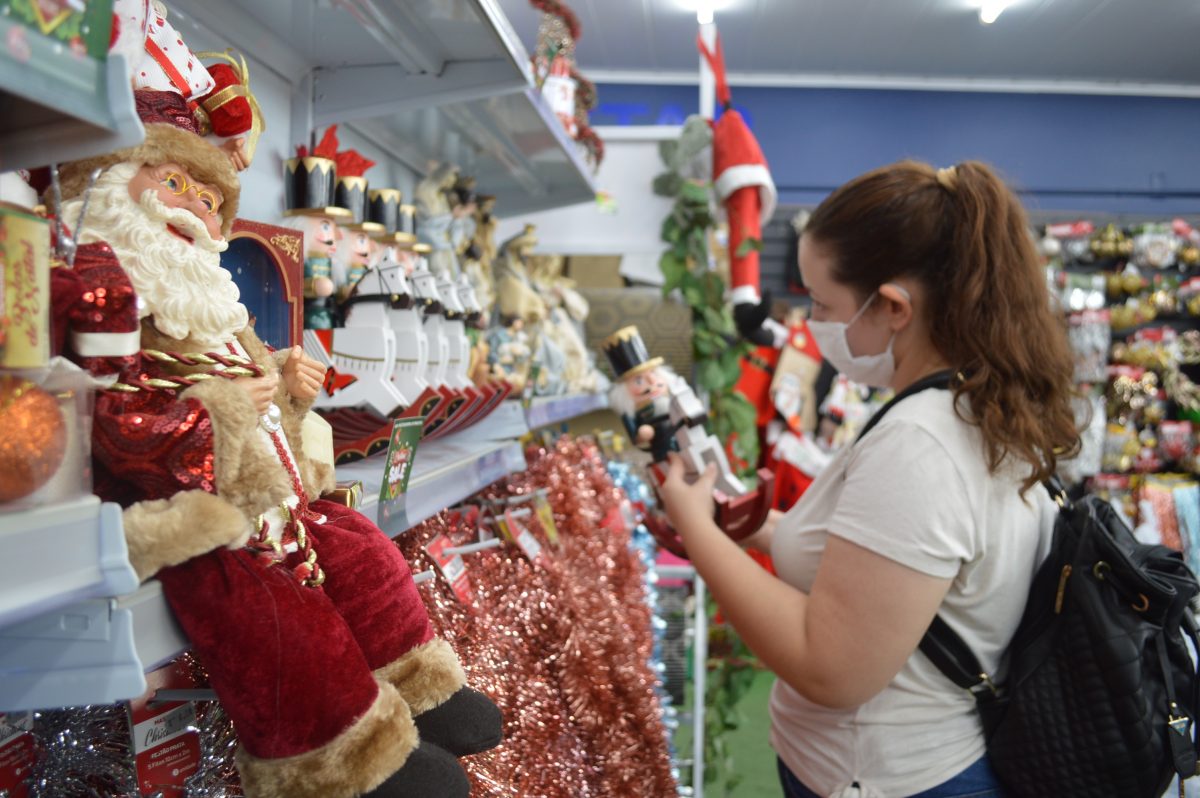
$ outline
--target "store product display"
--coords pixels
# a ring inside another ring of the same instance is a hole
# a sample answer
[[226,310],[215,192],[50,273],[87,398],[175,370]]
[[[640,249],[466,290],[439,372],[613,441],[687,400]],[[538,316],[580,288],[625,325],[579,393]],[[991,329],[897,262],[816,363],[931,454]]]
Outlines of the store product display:
[[[594,443],[563,438],[547,450],[528,451],[529,469],[484,496],[484,506],[528,508],[533,494],[540,490],[548,496],[559,541],[556,547],[538,520],[522,521],[535,531],[542,551],[532,559],[513,545],[471,553],[466,567],[475,600],[464,605],[445,581],[423,585],[438,632],[457,645],[471,679],[485,684],[505,716],[505,741],[493,752],[464,761],[477,796],[563,796],[670,795],[676,792],[656,687],[658,678],[650,664],[654,644],[643,567],[619,508],[624,494],[614,486]],[[426,548],[437,535],[447,535],[455,544],[472,542],[479,531],[462,512],[427,521],[399,541],[406,556],[414,563],[428,562]]]
[[[652,561],[647,534],[626,521],[619,508],[633,498],[620,485],[639,491],[637,478],[624,463],[605,463],[594,443],[564,437],[547,449],[529,450],[530,469],[471,501],[478,503],[441,514],[412,530],[398,542],[404,557],[418,567],[436,565],[427,548],[436,538],[447,537],[456,545],[473,542],[481,527],[478,507],[493,508],[500,519],[506,509],[540,544],[535,558],[511,544],[470,554],[466,570],[473,599],[464,604],[449,582],[439,579],[420,586],[434,632],[457,648],[471,682],[481,684],[504,713],[504,741],[494,750],[462,760],[476,796],[499,798],[675,794],[676,788],[668,754],[668,737],[656,670],[653,588],[647,581]],[[35,783],[63,785],[66,794],[82,794],[86,784],[106,795],[133,798],[137,774],[127,712],[121,706],[95,706],[35,713],[30,731],[43,752],[34,769]],[[240,795],[245,786],[233,766],[237,737],[221,703],[200,700],[195,706],[198,755],[184,784],[189,793],[209,798]],[[201,662],[186,654],[177,666],[192,673],[198,686],[211,681]],[[534,496],[546,497],[549,514],[530,512]]]
[[1150,222],[1127,228],[1085,220],[1047,225],[1041,245],[1049,260],[1048,278],[1069,320],[1070,341],[1076,356],[1075,378],[1082,392],[1077,404],[1084,447],[1079,457],[1063,464],[1062,475],[1072,485],[1089,488],[1110,498],[1123,518],[1145,542],[1161,542],[1184,551],[1192,565],[1200,563],[1199,540],[1190,536],[1196,526],[1187,522],[1200,510],[1197,500],[1195,425],[1200,404],[1193,380],[1200,357],[1200,337],[1194,303],[1196,231],[1185,220],[1168,222]]
[[[335,485],[334,465],[379,454],[398,422],[413,420],[424,445],[481,422],[517,388],[526,395],[501,415],[505,435],[603,405],[601,377],[583,336],[589,309],[558,256],[539,257],[532,224],[500,248],[495,214],[505,197],[477,194],[476,179],[510,182],[471,149],[513,133],[454,139],[410,195],[378,183],[377,159],[408,188],[410,175],[362,129],[326,124],[301,131],[294,155],[278,137],[277,71],[269,70],[263,107],[249,89],[249,73],[262,54],[196,53],[184,38],[219,42],[226,21],[172,13],[158,0],[113,0],[111,45],[132,71],[126,98],[119,74],[100,75],[114,105],[129,99],[144,129],[144,140],[46,154],[46,175],[5,175],[5,195],[28,203],[0,208],[0,358],[0,421],[13,436],[0,446],[0,517],[19,522],[71,502],[96,516],[73,526],[72,541],[112,543],[98,558],[122,562],[130,576],[123,588],[89,584],[15,608],[0,601],[11,634],[0,669],[35,670],[46,646],[73,645],[79,602],[105,616],[87,616],[88,649],[110,658],[81,666],[96,689],[70,688],[98,703],[31,709],[56,700],[0,688],[0,793],[17,796],[324,798],[483,795],[504,796],[673,795],[679,792],[669,730],[679,723],[661,686],[652,539],[638,520],[628,491],[647,492],[628,465],[605,462],[590,440],[542,438],[544,449],[511,446],[439,467],[480,485],[528,464],[474,499],[489,510],[483,528],[468,511],[404,517],[392,526],[356,485]],[[542,105],[573,85],[583,87],[582,101],[551,120],[555,146],[577,137],[596,163],[603,146],[586,121],[597,94],[563,52],[544,91],[516,95],[541,124]],[[505,545],[470,554],[467,602],[447,580],[421,573],[441,565],[429,547],[435,538],[475,544],[483,529],[508,535]],[[512,162],[530,170],[522,189],[556,197],[539,156],[511,151]],[[408,481],[414,448],[387,467],[388,489]],[[19,632],[15,622],[54,623],[63,635]],[[430,459],[489,440],[458,435]],[[9,189],[35,182],[44,211]],[[47,666],[46,686],[70,668],[57,660]],[[130,673],[150,686],[136,697]],[[555,404],[532,400],[578,394]]]

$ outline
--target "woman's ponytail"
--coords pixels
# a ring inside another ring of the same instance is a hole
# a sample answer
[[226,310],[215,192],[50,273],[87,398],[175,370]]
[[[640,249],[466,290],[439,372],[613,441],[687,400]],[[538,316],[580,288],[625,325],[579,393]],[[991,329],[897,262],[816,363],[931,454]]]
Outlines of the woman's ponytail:
[[981,428],[989,466],[994,472],[1011,457],[1029,464],[1024,490],[1053,475],[1059,458],[1076,455],[1080,444],[1071,404],[1073,363],[1063,320],[1052,309],[1045,276],[1031,237],[1026,214],[1014,194],[987,165],[974,161],[939,170],[916,162],[902,162],[866,174],[840,188],[815,211],[805,231],[834,255],[837,279],[867,296],[882,284],[901,276],[919,279],[928,294],[928,323],[933,344],[963,379],[955,391],[970,410],[967,420]]

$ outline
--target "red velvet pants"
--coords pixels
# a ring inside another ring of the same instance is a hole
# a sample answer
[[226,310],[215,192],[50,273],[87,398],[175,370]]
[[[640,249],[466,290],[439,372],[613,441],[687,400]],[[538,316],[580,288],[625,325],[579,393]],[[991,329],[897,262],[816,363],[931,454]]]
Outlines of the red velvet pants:
[[286,562],[268,568],[249,551],[220,549],[159,572],[165,596],[192,645],[192,651],[204,667],[247,752],[258,758],[288,757],[310,751],[333,740],[369,708],[379,692],[372,673],[433,638],[428,617],[406,561],[392,541],[360,513],[326,501],[316,501],[311,509],[328,517],[326,524],[307,527],[327,579],[321,588],[304,587],[291,572],[300,555],[290,554]]

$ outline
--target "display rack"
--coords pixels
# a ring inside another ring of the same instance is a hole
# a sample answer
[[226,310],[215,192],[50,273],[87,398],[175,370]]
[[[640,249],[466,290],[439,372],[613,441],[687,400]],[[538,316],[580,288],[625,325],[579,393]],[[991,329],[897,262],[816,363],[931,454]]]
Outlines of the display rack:
[[503,198],[505,214],[522,214],[591,200],[596,193],[591,173],[580,152],[535,86],[528,54],[494,0],[461,0],[450,9],[438,0],[412,0],[402,3],[357,0],[335,3],[306,0],[172,0],[173,21],[186,35],[190,26],[255,58],[294,86],[291,136],[296,142],[307,141],[312,130],[336,123],[355,132],[416,174],[424,173],[431,161],[453,161],[486,192]]
[[[5,627],[88,598],[116,595],[136,588],[138,580],[128,560],[121,524],[121,509],[115,504],[102,504],[95,496],[87,496],[74,501],[55,503],[34,509],[0,514],[0,561],[20,566],[9,568],[0,586],[0,627]],[[53,557],[44,556],[47,550],[55,552]]]
[[560,397],[535,398],[530,404],[525,413],[528,429],[533,430],[560,423],[597,411],[605,409],[609,406],[606,393],[582,394]]
[[695,798],[704,798],[705,750],[705,723],[706,707],[705,703],[708,651],[708,625],[706,587],[703,580],[692,565],[670,565],[656,564],[653,568],[655,580],[668,579],[692,582],[694,587],[693,602],[694,606],[692,635],[693,651],[693,703],[689,714],[692,725],[692,758],[677,763],[690,766],[692,779],[690,789],[681,785],[680,794]]
[[[92,498],[65,516],[62,505],[44,512],[54,523],[24,524],[16,537],[7,525],[0,539],[0,554],[11,555],[24,563],[53,562],[58,594],[41,598],[28,587],[39,572],[18,573],[0,592],[10,617],[26,619],[0,628],[0,711],[107,702],[135,697],[146,689],[142,674],[165,664],[188,649],[188,641],[172,615],[156,579],[139,586],[126,558],[118,508]],[[577,395],[534,400],[527,409],[517,401],[506,402],[478,426],[419,445],[409,486],[404,527],[393,531],[397,535],[503,478],[527,467],[520,438],[539,426],[561,422],[606,405],[603,395]],[[339,479],[360,479],[365,487],[361,511],[374,518],[384,471],[382,454],[337,468]],[[53,535],[61,558],[22,556],[10,538],[27,543],[40,534],[42,546]],[[94,560],[96,573],[108,574],[103,582],[84,566]],[[9,597],[11,592],[26,600],[20,608]],[[86,596],[108,596],[124,592],[123,596],[79,601]]]

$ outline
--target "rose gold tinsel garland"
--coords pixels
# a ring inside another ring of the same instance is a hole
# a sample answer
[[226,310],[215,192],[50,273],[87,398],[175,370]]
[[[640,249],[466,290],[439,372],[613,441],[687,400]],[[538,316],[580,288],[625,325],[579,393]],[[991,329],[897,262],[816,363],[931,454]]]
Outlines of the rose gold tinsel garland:
[[[528,524],[543,546],[547,556],[534,568],[511,546],[466,556],[476,600],[473,606],[460,605],[442,580],[422,584],[434,627],[457,649],[471,684],[491,696],[505,716],[505,742],[491,752],[462,760],[474,784],[474,796],[536,798],[607,798],[611,796],[676,796],[656,688],[657,676],[648,664],[654,643],[642,567],[630,543],[630,531],[601,528],[601,523],[619,504],[621,493],[613,484],[594,445],[563,437],[549,450],[530,450],[529,470],[490,490],[490,499],[501,499],[547,489],[562,543],[553,549],[535,521]],[[432,566],[422,547],[440,532],[459,544],[473,538],[476,531],[446,512],[403,535],[399,542],[414,571]]]

